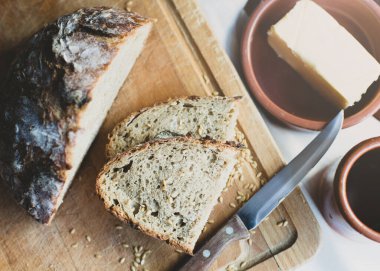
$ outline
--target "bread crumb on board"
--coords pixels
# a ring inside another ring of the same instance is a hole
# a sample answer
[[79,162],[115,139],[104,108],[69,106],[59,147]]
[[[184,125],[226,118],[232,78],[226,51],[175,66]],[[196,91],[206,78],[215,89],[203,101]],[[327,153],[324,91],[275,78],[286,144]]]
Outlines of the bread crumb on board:
[[240,268],[245,268],[247,266],[247,262],[243,261],[242,263],[241,261]]
[[132,246],[133,250],[133,254],[134,256],[133,261],[132,261],[130,266],[130,270],[147,270],[144,266],[147,257],[151,252],[151,250],[147,250],[142,246]]
[[78,243],[74,243],[70,246],[73,248],[77,248],[78,247]]
[[129,12],[133,11],[132,10],[132,6],[134,3],[134,1],[130,0],[128,1],[126,1],[125,6],[125,10]]
[[[210,81],[209,77],[205,74],[202,75],[204,76],[202,76],[205,83],[206,84],[210,83]],[[216,96],[218,95],[213,95]]]
[[288,221],[287,220],[284,220],[277,222],[277,226],[282,227],[286,227],[288,225]]
[[206,232],[207,230],[207,226],[206,226],[202,229],[202,233]]
[[129,245],[126,243],[122,243],[122,246],[125,248],[129,248]]

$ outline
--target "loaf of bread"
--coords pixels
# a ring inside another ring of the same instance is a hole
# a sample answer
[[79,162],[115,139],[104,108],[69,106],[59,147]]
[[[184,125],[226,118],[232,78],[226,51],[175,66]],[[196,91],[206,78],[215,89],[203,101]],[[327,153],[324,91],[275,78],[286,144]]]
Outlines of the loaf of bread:
[[117,125],[109,135],[109,142],[106,148],[106,155],[110,158],[136,145],[158,138],[167,138],[175,136],[191,136],[194,138],[208,138],[224,142],[235,140],[235,130],[238,113],[236,102],[241,97],[200,97],[192,96],[169,101],[152,107],[146,108],[132,114]]
[[106,208],[120,219],[130,223],[147,234],[166,241],[176,247],[188,253],[192,253],[197,240],[219,196],[226,184],[230,174],[236,164],[239,148],[235,146],[214,141],[193,139],[186,137],[169,138],[149,142],[118,155],[105,165],[98,177],[96,186],[98,194],[104,202]]
[[9,187],[15,198],[35,219],[43,223],[49,223],[56,212],[83,158],[99,129],[112,103],[140,52],[151,28],[151,21],[134,13],[129,13],[122,10],[103,7],[99,8],[85,8],[64,16],[46,26],[31,38],[13,62],[7,79],[0,91],[1,96],[0,105],[0,176]]

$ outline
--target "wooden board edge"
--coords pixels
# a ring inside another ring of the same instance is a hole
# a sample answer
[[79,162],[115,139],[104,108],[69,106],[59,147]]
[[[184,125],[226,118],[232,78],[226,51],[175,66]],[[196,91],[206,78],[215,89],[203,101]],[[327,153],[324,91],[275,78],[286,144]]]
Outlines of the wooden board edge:
[[[212,32],[205,18],[202,14],[197,4],[197,0],[166,0],[173,4],[182,20],[183,23],[190,35],[184,35],[185,40],[192,38],[187,42],[192,42],[194,46],[189,47],[196,47],[196,54],[198,54],[203,58],[198,60],[207,66],[205,72],[209,71],[211,73],[203,75],[213,75],[215,78],[208,78],[215,83],[224,96],[243,96],[239,104],[240,110],[240,116],[246,113],[252,115],[252,118],[239,118],[238,121],[248,141],[252,143],[252,148],[260,153],[265,153],[273,159],[261,159],[262,166],[266,169],[266,173],[271,176],[284,166],[284,161],[260,113],[251,98],[234,66]],[[249,133],[245,130],[251,131],[255,131],[255,134]],[[229,77],[223,76],[227,73]]]
[[[298,186],[284,201],[283,203],[291,219],[297,230],[297,238],[294,244],[287,249],[275,255],[274,256],[281,270],[288,270],[294,268],[303,264],[315,255],[319,247],[320,241],[320,227],[314,215],[301,190]],[[298,257],[302,252],[302,260]],[[299,216],[299,212],[304,215]],[[310,219],[313,223],[309,223]],[[307,227],[303,224],[307,223]]]
[[[225,66],[231,76],[230,78],[215,78],[221,89],[226,96],[232,96],[238,94],[243,96],[246,101],[244,105],[251,112],[260,120],[248,126],[254,125],[258,131],[263,135],[259,137],[268,139],[265,143],[261,142],[257,142],[258,148],[254,147],[255,150],[259,149],[259,153],[269,152],[271,156],[277,158],[273,160],[265,159],[259,159],[267,175],[271,176],[284,166],[283,158],[260,114],[230,60],[215,37],[200,10],[198,5],[197,0],[171,0],[176,7],[180,10],[191,10],[191,16],[199,18],[192,20],[199,22],[199,25],[193,24],[186,24],[186,20],[184,20],[188,30],[191,34],[198,49],[211,71],[215,71],[217,64],[215,60],[223,58]],[[300,189],[298,187],[283,203],[297,230],[298,237],[292,246],[273,256],[282,270],[288,270],[300,265],[313,256],[316,252],[319,246],[320,238],[320,228],[313,214]],[[208,36],[208,46],[199,46],[199,33],[203,37]],[[312,227],[309,224],[307,228],[301,227],[305,220],[313,220]],[[312,239],[312,245],[305,247],[305,243],[309,243]],[[203,47],[207,47],[207,52],[204,51]],[[299,217],[299,213],[303,213],[302,217]],[[266,262],[265,261],[257,266],[258,267]]]

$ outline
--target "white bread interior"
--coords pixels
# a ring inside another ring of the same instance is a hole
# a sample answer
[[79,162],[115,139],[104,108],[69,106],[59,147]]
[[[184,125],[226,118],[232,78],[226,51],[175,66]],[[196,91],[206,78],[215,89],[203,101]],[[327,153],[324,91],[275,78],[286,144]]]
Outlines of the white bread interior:
[[74,141],[68,155],[72,160],[71,169],[66,172],[66,178],[63,189],[57,202],[57,209],[62,202],[63,198],[75,175],[84,157],[96,136],[114,100],[143,48],[145,42],[149,34],[152,25],[150,22],[134,30],[134,32],[127,36],[124,41],[120,43],[118,52],[106,70],[98,80],[92,91],[92,98],[83,111],[79,119],[79,129],[75,135]]

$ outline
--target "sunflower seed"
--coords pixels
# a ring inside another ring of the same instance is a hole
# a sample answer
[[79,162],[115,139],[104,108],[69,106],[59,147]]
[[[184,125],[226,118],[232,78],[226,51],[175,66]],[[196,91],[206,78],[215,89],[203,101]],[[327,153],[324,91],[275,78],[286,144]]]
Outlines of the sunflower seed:
[[248,263],[244,261],[240,264],[240,268],[244,268],[247,264]]
[[277,226],[282,227],[284,227],[288,225],[288,221],[286,220],[281,221],[277,222]]
[[254,168],[256,169],[258,166],[257,162],[253,160],[252,159],[251,164],[253,167]]
[[203,74],[203,78],[205,83],[208,84],[210,81],[207,75],[205,74]]

